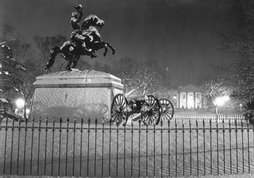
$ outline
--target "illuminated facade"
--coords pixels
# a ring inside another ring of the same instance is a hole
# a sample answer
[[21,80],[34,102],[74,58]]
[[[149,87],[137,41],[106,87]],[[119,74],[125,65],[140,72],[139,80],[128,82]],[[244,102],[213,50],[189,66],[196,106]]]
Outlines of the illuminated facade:
[[188,85],[179,87],[178,89],[174,90],[170,90],[158,93],[158,97],[161,98],[166,98],[170,100],[173,104],[175,108],[184,109],[204,109],[206,108],[206,104],[205,100],[202,95],[202,91],[196,86],[191,84]]

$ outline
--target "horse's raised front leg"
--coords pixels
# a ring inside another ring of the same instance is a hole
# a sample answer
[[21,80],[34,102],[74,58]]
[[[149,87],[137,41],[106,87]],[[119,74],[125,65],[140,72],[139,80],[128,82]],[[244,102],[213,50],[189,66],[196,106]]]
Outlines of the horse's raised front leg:
[[112,50],[112,54],[114,55],[115,54],[115,50],[111,45],[110,43],[106,43],[108,47]]
[[104,45],[104,50],[105,50],[103,54],[104,58],[105,57],[108,51],[107,44]]

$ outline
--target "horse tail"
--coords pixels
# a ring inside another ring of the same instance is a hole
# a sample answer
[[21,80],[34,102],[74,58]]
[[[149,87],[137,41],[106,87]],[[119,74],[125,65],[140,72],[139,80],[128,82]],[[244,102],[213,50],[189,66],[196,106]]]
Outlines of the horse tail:
[[61,51],[60,48],[61,47],[56,46],[58,47],[53,47],[51,51],[50,52],[50,56],[48,61],[45,67],[43,68],[46,70],[53,66],[53,65],[55,61],[56,55]]

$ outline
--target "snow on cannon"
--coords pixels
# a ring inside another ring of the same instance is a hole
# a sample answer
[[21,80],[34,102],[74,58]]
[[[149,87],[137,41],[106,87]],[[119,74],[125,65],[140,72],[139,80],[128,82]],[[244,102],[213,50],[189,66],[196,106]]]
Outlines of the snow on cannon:
[[111,119],[110,121],[118,125],[122,123],[123,125],[127,125],[126,124],[131,117],[132,122],[133,121],[138,121],[138,120],[142,122],[146,125],[157,125],[162,121],[167,121],[172,119],[174,114],[174,109],[173,105],[171,101],[167,99],[159,99],[152,95],[141,96],[128,98],[123,94],[117,94],[113,99],[111,106]]

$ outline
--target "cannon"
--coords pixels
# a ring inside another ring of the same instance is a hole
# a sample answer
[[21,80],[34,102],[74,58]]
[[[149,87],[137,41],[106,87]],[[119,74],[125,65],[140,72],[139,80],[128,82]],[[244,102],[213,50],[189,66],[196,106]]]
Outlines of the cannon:
[[171,101],[165,98],[161,99],[156,98],[154,95],[148,95],[128,98],[123,94],[118,94],[116,95],[115,95],[112,101],[111,108],[111,116],[110,121],[118,125],[122,123],[124,125],[127,123],[128,119],[132,118],[132,121],[140,121],[146,125],[157,125],[162,121],[167,121],[172,119],[174,114],[174,107]]
[[11,119],[15,121],[19,121],[23,122],[26,120],[21,116],[17,115],[14,110],[14,106],[6,99],[4,98],[0,98],[0,124],[4,118]]

